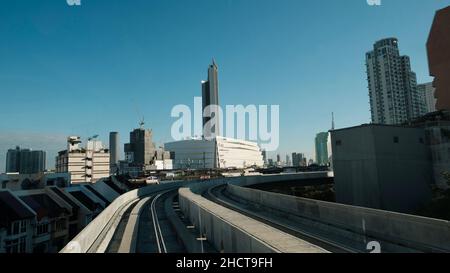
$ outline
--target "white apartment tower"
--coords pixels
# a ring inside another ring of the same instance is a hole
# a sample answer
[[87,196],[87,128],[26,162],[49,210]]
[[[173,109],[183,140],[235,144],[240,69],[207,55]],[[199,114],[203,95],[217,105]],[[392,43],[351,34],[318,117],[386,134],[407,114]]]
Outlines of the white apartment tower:
[[104,148],[101,141],[91,139],[87,142],[86,147],[80,147],[81,139],[77,136],[69,136],[67,142],[67,150],[59,152],[56,161],[56,173],[70,173],[71,177],[71,183],[80,183],[89,182],[94,183],[102,178],[108,177],[110,173],[110,155],[109,150]]
[[424,99],[419,93],[417,89],[416,75],[411,69],[410,60],[408,56],[401,56],[399,50],[397,38],[389,38],[378,41],[374,45],[374,49],[366,54],[366,60],[368,83],[371,111],[372,123],[383,124],[400,124],[425,114],[426,110]]
[[433,86],[432,82],[428,82],[430,83],[420,84],[418,86],[418,92],[423,96],[424,96],[426,107],[426,113],[429,113],[437,111],[436,106],[437,100],[434,95],[435,91],[435,89]]

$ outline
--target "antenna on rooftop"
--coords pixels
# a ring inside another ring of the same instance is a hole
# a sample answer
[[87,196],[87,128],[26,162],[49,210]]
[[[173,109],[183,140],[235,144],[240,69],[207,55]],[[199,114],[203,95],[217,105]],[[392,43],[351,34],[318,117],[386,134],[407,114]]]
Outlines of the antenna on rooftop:
[[145,121],[144,117],[143,116],[139,123],[140,129],[144,129]]

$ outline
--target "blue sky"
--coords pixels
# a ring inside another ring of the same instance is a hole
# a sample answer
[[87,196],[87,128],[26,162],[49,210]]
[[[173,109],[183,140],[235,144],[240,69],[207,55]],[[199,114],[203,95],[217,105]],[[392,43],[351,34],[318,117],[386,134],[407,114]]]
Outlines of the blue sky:
[[146,126],[153,129],[155,142],[160,144],[171,140],[170,128],[174,120],[169,114],[175,104],[193,104],[193,97],[201,94],[200,81],[206,78],[206,68],[214,56],[219,66],[221,104],[280,104],[280,153],[304,152],[311,158],[314,153],[314,137],[317,132],[329,130],[331,122],[331,111],[335,113],[337,128],[368,123],[370,119],[364,57],[377,39],[394,36],[399,39],[401,53],[411,57],[412,67],[417,74],[419,82],[429,81],[425,44],[435,11],[450,4],[450,0],[383,0],[380,7],[367,6],[366,0],[153,0],[83,0],[80,7],[69,7],[64,0],[2,0],[0,8],[0,171],[4,170],[5,150],[16,145],[48,150],[49,167],[53,167],[56,151],[64,149],[65,136],[74,134],[86,137],[97,134],[107,143],[109,131],[120,131],[122,143],[128,141],[129,131],[136,127],[141,116],[145,116]]

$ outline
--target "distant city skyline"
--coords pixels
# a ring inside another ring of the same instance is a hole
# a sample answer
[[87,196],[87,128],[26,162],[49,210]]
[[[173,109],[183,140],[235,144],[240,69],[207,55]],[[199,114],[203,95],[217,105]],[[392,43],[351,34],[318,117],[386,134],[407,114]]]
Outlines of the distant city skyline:
[[[0,44],[0,92],[2,96],[0,104],[0,172],[5,171],[6,150],[19,146],[47,152],[47,168],[53,168],[57,151],[65,149],[66,138],[70,135],[79,135],[85,138],[97,134],[104,143],[108,143],[109,132],[116,131],[122,136],[120,147],[127,141],[126,136],[134,129],[139,127],[138,122],[144,115],[146,122],[145,128],[152,129],[157,147],[170,141],[171,109],[175,104],[192,102],[192,97],[201,95],[201,81],[212,57],[221,67],[220,82],[221,104],[280,104],[280,151],[268,153],[267,159],[300,151],[308,158],[314,158],[314,139],[316,134],[330,129],[330,113],[335,112],[337,129],[370,122],[370,110],[365,67],[365,55],[375,41],[389,37],[398,38],[402,54],[409,56],[419,84],[433,81],[429,74],[425,45],[435,11],[449,5],[450,1],[435,0],[385,1],[380,7],[368,6],[366,1],[350,0],[344,5],[336,1],[299,1],[295,0],[275,1],[262,0],[234,1],[178,1],[87,1],[77,8],[70,7],[63,1],[42,0],[38,2],[22,1],[5,1],[0,12],[0,33],[6,42]],[[121,159],[125,152],[120,148]]]

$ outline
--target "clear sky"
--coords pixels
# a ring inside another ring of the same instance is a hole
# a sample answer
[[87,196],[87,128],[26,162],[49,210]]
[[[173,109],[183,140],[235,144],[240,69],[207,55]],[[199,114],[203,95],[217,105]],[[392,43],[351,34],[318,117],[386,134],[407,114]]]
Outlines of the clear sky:
[[312,157],[314,153],[314,138],[316,133],[330,129],[333,110],[337,128],[369,123],[370,117],[365,69],[365,53],[370,50],[376,40],[393,36],[398,38],[401,54],[409,55],[419,82],[429,81],[425,44],[435,11],[450,4],[450,0],[383,0],[380,7],[369,6],[365,0],[198,0],[83,0],[80,7],[67,6],[66,0],[1,0],[0,12],[0,171],[4,170],[6,150],[16,145],[48,151],[48,166],[53,167],[56,151],[65,149],[65,136],[74,134],[86,137],[97,134],[107,144],[109,131],[120,131],[122,143],[127,142],[129,131],[138,126],[139,118],[145,115],[146,127],[153,129],[155,143],[171,142],[170,129],[174,119],[170,117],[171,108],[177,104],[193,105],[193,97],[201,95],[200,81],[206,79],[206,69],[214,56],[219,66],[220,92],[220,104],[280,104],[280,153],[303,152]]

